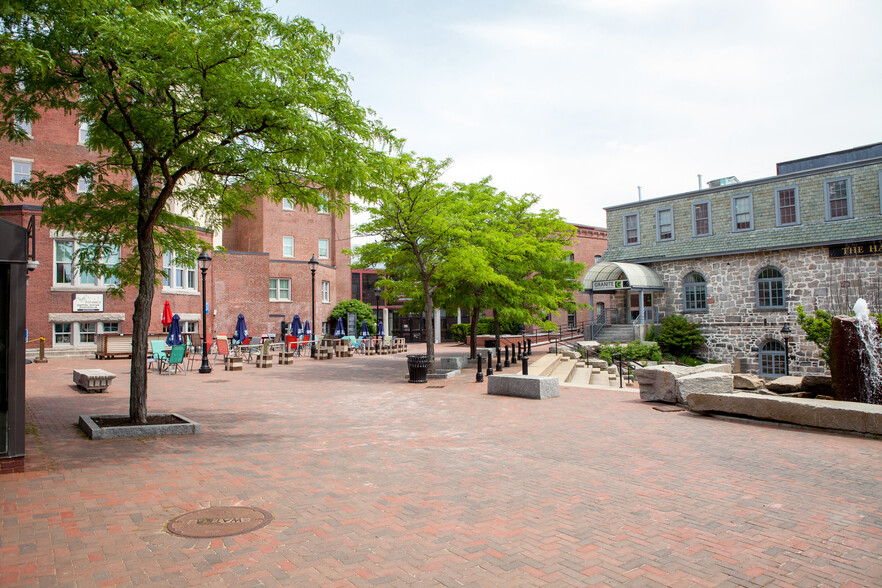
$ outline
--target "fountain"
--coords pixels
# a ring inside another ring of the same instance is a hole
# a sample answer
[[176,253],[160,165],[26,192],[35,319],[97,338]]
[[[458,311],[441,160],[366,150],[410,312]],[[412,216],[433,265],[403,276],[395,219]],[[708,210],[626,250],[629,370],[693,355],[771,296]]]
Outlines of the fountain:
[[855,317],[833,317],[832,322],[832,329],[830,341],[831,371],[836,399],[874,404],[882,404],[882,341],[877,321],[870,316],[866,301],[861,298],[854,305]]

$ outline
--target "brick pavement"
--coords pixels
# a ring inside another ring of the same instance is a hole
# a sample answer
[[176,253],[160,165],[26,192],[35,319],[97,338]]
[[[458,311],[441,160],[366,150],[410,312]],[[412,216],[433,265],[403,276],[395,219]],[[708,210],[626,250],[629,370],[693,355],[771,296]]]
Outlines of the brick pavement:
[[[488,396],[470,373],[453,380],[406,384],[403,355],[313,361],[301,358],[292,366],[180,376],[149,376],[149,410],[179,412],[203,424],[199,436],[88,441],[75,426],[78,414],[127,413],[128,360],[59,360],[28,366],[28,454],[25,473],[1,475],[0,586],[184,586],[189,585],[236,586],[869,586],[882,584],[882,446],[879,440],[725,421],[678,412],[660,412],[637,400],[636,392],[562,387],[560,398],[538,401]],[[175,515],[214,505],[252,505],[273,513],[274,521],[253,533],[218,539],[189,539],[165,533],[163,525]],[[77,367],[99,367],[119,374],[108,395],[85,394],[72,387],[71,370]]]

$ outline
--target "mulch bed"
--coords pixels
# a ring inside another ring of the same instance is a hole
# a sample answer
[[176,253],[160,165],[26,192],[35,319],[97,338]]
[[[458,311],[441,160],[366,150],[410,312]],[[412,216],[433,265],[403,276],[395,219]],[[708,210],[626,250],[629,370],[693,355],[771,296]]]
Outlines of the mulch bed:
[[[102,428],[112,427],[139,426],[139,424],[134,423],[127,417],[114,417],[110,418],[102,417],[91,417],[95,424]],[[161,415],[148,415],[147,420],[147,425],[178,424],[183,424],[187,422],[173,415],[167,414]]]

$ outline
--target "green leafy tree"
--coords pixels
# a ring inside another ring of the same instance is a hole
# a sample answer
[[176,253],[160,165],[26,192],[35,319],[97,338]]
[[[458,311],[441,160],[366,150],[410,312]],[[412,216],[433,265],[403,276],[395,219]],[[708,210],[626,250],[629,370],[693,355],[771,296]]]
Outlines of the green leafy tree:
[[699,326],[689,321],[683,315],[668,315],[662,322],[661,328],[656,340],[664,353],[678,356],[690,355],[698,347],[704,344],[706,340],[700,330]]
[[812,342],[818,347],[820,356],[829,366],[830,362],[830,341],[832,330],[832,315],[827,311],[820,309],[816,309],[813,315],[808,315],[800,304],[797,308],[797,322],[806,334],[807,339]]
[[[194,223],[188,217],[199,213],[201,226],[214,229],[242,212],[257,198],[288,199],[311,205],[343,206],[343,194],[358,193],[367,179],[377,140],[390,138],[369,113],[351,98],[346,77],[328,64],[335,38],[303,17],[285,21],[263,8],[260,0],[221,0],[213,3],[184,0],[23,0],[6,4],[0,14],[0,138],[24,139],[15,129],[14,118],[35,122],[46,108],[73,112],[90,127],[87,146],[98,155],[98,162],[73,167],[58,175],[38,174],[30,185],[0,184],[6,196],[37,198],[44,203],[42,223],[79,235],[92,245],[78,261],[82,271],[118,278],[120,289],[137,284],[138,294],[134,302],[130,418],[135,423],[146,423],[146,366],[148,325],[157,280],[156,255],[168,251],[183,263],[191,262],[206,245],[192,229]],[[92,177],[92,191],[73,199],[74,187],[81,176]],[[119,246],[123,259],[112,267],[102,265],[104,255]],[[171,214],[165,206],[173,195],[188,216]]]
[[350,312],[356,313],[358,333],[349,333],[353,336],[357,336],[361,331],[362,322],[366,321],[371,335],[375,335],[377,331],[377,326],[375,316],[373,310],[368,304],[356,299],[351,299],[338,302],[330,313],[329,317],[335,321],[340,318],[346,321]]

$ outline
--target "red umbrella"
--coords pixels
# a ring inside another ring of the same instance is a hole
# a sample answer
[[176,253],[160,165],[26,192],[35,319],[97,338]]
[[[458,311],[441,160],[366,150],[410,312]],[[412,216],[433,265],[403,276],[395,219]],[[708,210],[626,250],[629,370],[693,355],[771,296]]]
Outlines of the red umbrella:
[[162,318],[161,322],[163,326],[167,327],[171,325],[173,317],[172,311],[171,310],[169,301],[166,300],[164,304],[164,310],[163,308]]

